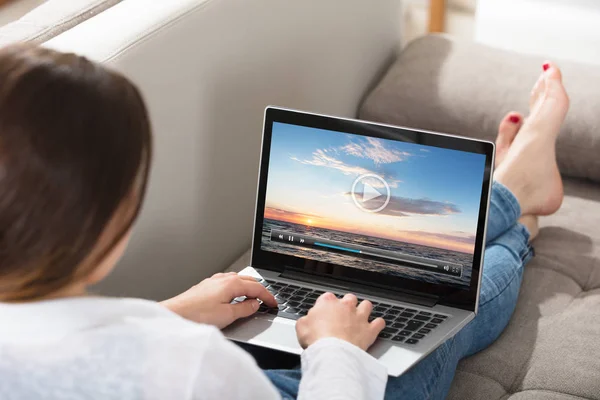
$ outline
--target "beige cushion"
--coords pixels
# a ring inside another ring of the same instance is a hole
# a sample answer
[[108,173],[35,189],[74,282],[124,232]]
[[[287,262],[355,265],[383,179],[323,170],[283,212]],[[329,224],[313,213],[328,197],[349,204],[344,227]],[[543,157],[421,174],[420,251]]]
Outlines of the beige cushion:
[[[499,122],[506,113],[513,110],[527,114],[529,93],[541,71],[544,60],[538,57],[521,55],[468,42],[458,42],[444,36],[432,35],[417,40],[408,45],[373,92],[367,97],[360,111],[360,118],[442,132],[494,140]],[[600,115],[597,101],[591,101],[599,97],[597,84],[600,80],[600,69],[595,66],[588,66],[558,61],[564,72],[564,81],[571,98],[571,108],[558,142],[558,157],[561,170],[567,176],[592,179],[600,183]]]
[[54,37],[120,2],[120,0],[48,0],[18,20],[0,28],[0,47],[16,42],[25,42],[42,43]]

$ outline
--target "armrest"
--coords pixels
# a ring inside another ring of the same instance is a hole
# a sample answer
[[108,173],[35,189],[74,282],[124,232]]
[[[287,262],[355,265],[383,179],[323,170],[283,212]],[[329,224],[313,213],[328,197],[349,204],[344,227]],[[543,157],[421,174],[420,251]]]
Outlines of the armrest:
[[148,196],[130,247],[119,268],[99,289],[104,293],[160,299],[187,288],[208,275],[224,269],[249,246],[251,239],[264,106],[271,104],[345,116],[355,116],[359,103],[392,59],[399,43],[400,0],[290,1],[264,0],[173,0],[165,1],[125,0],[48,42],[46,46],[82,54],[120,70],[139,85],[149,105],[155,134],[155,156]]

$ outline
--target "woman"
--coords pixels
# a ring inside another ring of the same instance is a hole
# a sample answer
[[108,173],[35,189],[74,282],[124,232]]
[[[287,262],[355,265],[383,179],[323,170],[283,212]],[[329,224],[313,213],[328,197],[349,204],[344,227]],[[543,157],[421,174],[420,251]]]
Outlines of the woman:
[[[393,398],[442,398],[446,393],[458,360],[487,346],[500,334],[514,309],[523,266],[530,256],[529,237],[537,231],[535,215],[551,214],[560,206],[563,191],[554,156],[555,139],[569,104],[557,68],[549,64],[534,90],[531,114],[517,135],[519,124],[512,115],[502,124],[498,142],[498,168],[493,192],[479,316],[469,326],[402,377],[389,379],[379,364],[365,352],[385,325],[382,319],[367,322],[371,306],[367,300],[359,305],[351,293],[340,300],[325,293],[306,317],[297,322],[299,341],[307,348],[302,357],[302,370],[262,372],[248,354],[226,340],[217,329],[256,312],[259,299],[273,306],[276,300],[257,282],[231,274],[217,274],[180,295],[161,304],[143,300],[102,298],[87,295],[87,288],[108,276],[125,249],[132,225],[142,204],[151,160],[151,135],[147,112],[138,90],[125,78],[83,58],[21,44],[0,50],[0,305],[0,399],[195,399],[358,398]],[[230,299],[244,295],[252,299],[232,306]]]

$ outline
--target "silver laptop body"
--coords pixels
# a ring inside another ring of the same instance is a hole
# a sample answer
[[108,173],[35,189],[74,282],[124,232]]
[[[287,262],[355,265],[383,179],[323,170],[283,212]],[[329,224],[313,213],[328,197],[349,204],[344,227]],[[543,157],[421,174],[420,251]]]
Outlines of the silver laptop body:
[[295,320],[306,314],[320,293],[328,291],[340,296],[351,292],[374,303],[372,318],[383,317],[387,326],[368,352],[387,367],[389,375],[399,376],[455,334],[475,317],[478,306],[494,153],[493,143],[449,135],[271,107],[267,107],[265,114],[251,265],[239,273],[259,279],[278,298],[279,309],[260,308],[254,316],[236,322],[224,330],[225,336],[232,340],[297,354],[302,352],[295,333]]

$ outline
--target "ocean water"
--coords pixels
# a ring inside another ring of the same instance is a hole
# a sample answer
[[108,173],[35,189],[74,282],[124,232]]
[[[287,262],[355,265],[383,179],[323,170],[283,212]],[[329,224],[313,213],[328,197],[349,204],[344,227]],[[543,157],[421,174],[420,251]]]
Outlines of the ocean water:
[[[385,239],[296,224],[269,219],[265,219],[263,225],[261,246],[263,250],[347,266],[360,269],[379,272],[395,276],[433,283],[464,287],[469,285],[471,279],[473,255],[442,249]],[[463,265],[463,277],[456,277],[383,262],[363,259],[341,254],[312,249],[270,240],[270,233],[272,229],[276,229],[352,244],[356,244],[434,259],[450,261]]]

